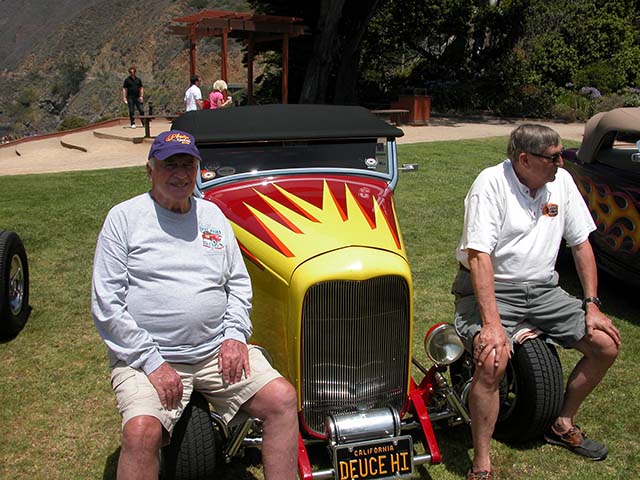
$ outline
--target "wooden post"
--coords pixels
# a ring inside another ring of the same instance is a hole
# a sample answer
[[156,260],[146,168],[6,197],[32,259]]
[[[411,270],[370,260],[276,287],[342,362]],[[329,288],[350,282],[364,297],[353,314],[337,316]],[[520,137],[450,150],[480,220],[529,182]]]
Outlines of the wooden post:
[[288,34],[284,34],[283,38],[282,69],[282,103],[287,105],[288,101],[288,73],[289,51],[289,39]]
[[253,74],[254,52],[255,41],[253,32],[251,32],[248,37],[247,58],[247,103],[251,106],[253,103]]
[[228,31],[224,30],[221,37],[221,79],[226,82],[228,81],[227,66],[227,58],[228,36]]
[[190,55],[190,78],[195,75],[196,67],[195,69],[196,61],[196,38],[195,25],[191,24],[189,27],[189,37],[190,47],[189,51]]

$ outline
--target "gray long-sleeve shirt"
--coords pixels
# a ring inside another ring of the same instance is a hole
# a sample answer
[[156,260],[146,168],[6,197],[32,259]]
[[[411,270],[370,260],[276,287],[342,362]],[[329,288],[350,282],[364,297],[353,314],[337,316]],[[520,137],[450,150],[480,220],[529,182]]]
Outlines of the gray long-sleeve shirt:
[[191,198],[191,210],[183,214],[171,212],[157,205],[149,194],[145,193],[115,206],[108,214],[98,239],[94,261],[91,308],[95,324],[108,348],[111,365],[121,361],[148,374],[165,362],[192,364],[203,360],[216,352],[225,339],[235,339],[246,343],[251,334],[250,311],[252,294],[250,280],[230,224],[216,205],[201,199]]

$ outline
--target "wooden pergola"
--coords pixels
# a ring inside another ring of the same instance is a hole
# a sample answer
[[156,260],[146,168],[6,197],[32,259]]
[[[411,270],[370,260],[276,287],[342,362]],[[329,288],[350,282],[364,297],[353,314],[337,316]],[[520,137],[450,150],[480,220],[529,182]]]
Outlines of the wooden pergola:
[[212,36],[221,36],[221,77],[226,83],[227,79],[227,55],[228,37],[247,40],[247,60],[248,66],[247,79],[247,100],[249,104],[253,103],[253,71],[255,43],[282,40],[282,103],[288,103],[288,73],[289,39],[305,33],[305,26],[300,24],[301,18],[221,11],[207,10],[191,15],[175,18],[171,21],[185,25],[170,25],[168,33],[185,37],[189,40],[190,58],[190,76],[196,75],[196,43],[199,39]]

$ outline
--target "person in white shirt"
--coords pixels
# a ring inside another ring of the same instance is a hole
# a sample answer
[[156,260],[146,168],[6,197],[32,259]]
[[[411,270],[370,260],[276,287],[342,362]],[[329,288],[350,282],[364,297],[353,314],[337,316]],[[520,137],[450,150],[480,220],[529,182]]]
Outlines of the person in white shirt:
[[186,90],[184,98],[185,104],[185,112],[193,111],[202,109],[203,104],[202,100],[202,96],[200,86],[201,81],[199,76],[195,75],[191,77],[191,83],[190,87]]
[[[455,326],[467,349],[472,352],[476,367],[469,397],[474,453],[473,463],[467,475],[467,480],[489,480],[493,478],[489,447],[499,409],[499,384],[511,354],[513,337],[523,320],[563,347],[576,349],[584,355],[569,377],[560,414],[544,435],[547,442],[561,446],[593,460],[603,460],[609,451],[606,446],[585,436],[573,420],[581,404],[602,379],[617,356],[621,340],[618,330],[600,310],[601,303],[597,295],[597,272],[593,252],[588,238],[595,224],[570,174],[563,169],[562,146],[558,133],[543,125],[525,124],[516,128],[510,135],[507,160],[480,173],[466,196],[463,232],[456,256],[461,265],[451,290],[456,297]],[[563,237],[572,251],[585,300],[574,298],[559,287],[555,262]]]

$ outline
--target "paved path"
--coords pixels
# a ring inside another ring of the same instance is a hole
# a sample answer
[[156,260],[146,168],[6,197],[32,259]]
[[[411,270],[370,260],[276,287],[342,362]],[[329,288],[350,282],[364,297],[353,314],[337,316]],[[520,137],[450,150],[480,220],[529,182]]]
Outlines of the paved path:
[[[128,123],[124,121],[117,125],[103,127],[41,139],[36,138],[16,144],[8,144],[0,147],[0,176],[26,174],[115,168],[129,166],[142,165],[146,163],[150,139],[144,139],[144,128],[130,129]],[[397,140],[399,144],[466,139],[499,136],[507,136],[516,125],[525,122],[496,119],[473,121],[441,117],[431,119],[431,124],[427,126],[402,126],[405,135]],[[562,138],[581,141],[584,128],[584,123],[566,123],[540,122],[557,130]],[[170,122],[157,118],[151,124],[151,136],[155,135],[170,128]]]

